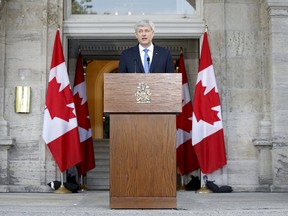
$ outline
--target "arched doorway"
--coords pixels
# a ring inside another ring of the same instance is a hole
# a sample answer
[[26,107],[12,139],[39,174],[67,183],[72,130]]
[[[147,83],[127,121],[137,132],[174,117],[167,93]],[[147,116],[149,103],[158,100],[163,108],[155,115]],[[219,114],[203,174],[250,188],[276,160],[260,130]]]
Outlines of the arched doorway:
[[94,139],[108,138],[104,128],[105,118],[103,114],[103,77],[104,73],[117,72],[119,61],[117,60],[94,60],[87,62],[86,74],[87,80],[87,97],[90,117],[92,130],[92,135]]

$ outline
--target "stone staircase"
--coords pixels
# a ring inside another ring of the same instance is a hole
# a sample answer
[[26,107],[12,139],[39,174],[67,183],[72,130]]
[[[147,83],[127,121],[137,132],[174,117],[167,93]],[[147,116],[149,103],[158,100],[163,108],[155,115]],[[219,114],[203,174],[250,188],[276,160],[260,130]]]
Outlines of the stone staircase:
[[86,184],[89,190],[109,190],[109,158],[110,156],[109,139],[96,139],[98,140],[94,140],[94,150],[96,167],[92,170],[90,170],[87,174],[86,180]]

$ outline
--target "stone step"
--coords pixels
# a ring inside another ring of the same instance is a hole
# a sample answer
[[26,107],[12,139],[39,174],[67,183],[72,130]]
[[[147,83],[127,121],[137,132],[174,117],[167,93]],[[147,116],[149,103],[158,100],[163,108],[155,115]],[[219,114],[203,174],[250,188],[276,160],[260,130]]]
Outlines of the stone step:
[[98,173],[92,172],[88,174],[87,175],[87,180],[90,179],[109,179],[110,175],[110,173],[108,172],[104,172]]
[[[102,161],[98,163],[96,163],[96,167],[92,170],[89,171],[89,173],[95,173],[93,174],[97,173],[96,174],[100,172],[105,172],[109,173],[109,164],[107,165],[103,164],[106,162],[104,161]],[[101,165],[99,164],[101,163]]]
[[96,154],[103,153],[109,153],[110,152],[110,148],[105,146],[94,146],[94,153],[98,153]]
[[94,153],[95,160],[96,162],[102,160],[108,160],[109,162],[110,156],[109,154],[96,154]]
[[95,168],[96,170],[98,166],[107,166],[108,170],[109,169],[109,165],[110,163],[109,159],[107,160],[106,158],[106,160],[99,158],[100,159],[95,159],[96,167]]
[[109,182],[109,176],[105,178],[103,177],[104,178],[97,177],[99,178],[90,178],[90,175],[87,179],[86,184],[87,182],[87,187],[93,189],[97,190],[100,189],[104,189],[109,190],[110,183]]
[[110,154],[109,139],[96,139],[98,140],[94,140],[94,154],[96,166],[93,170],[90,170],[87,174],[86,180],[87,186],[90,190],[109,190],[109,184],[110,178],[109,180],[110,174],[109,170],[110,158]]
[[105,150],[103,149],[96,149],[98,150],[94,149],[94,153],[96,156],[101,155],[109,155],[110,153],[110,149]]
[[110,189],[110,186],[108,185],[95,185],[91,186],[87,186],[88,190],[96,191],[100,191],[101,190],[106,191]]

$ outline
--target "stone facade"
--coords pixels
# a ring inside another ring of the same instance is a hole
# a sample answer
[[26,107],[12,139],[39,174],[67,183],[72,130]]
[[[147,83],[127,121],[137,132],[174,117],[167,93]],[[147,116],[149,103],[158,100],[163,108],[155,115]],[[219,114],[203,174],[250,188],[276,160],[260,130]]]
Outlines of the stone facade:
[[[288,53],[286,44],[288,40],[288,1],[282,0],[203,0],[203,14],[205,22],[208,26],[209,40],[218,87],[222,103],[222,112],[228,162],[224,168],[210,175],[218,184],[230,184],[236,191],[288,191],[288,141],[287,137],[288,123],[288,104],[285,100],[288,96]],[[59,178],[59,172],[50,153],[41,137],[43,117],[47,80],[51,59],[51,54],[57,25],[63,26],[65,3],[61,0],[41,0],[37,1],[1,0],[0,5],[0,192],[30,191],[50,191],[46,184],[50,181]],[[31,86],[32,92],[31,110],[29,114],[23,114],[15,113],[14,107],[15,99],[15,89],[17,85]],[[188,74],[194,78],[197,70],[188,57],[186,63]],[[191,87],[193,80],[189,78]]]

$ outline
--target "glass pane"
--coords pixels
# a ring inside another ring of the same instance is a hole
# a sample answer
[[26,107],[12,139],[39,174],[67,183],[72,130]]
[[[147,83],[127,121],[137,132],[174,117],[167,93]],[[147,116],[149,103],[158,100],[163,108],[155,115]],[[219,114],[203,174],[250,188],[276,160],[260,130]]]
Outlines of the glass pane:
[[72,0],[72,14],[84,14],[107,15],[191,15],[195,13],[196,7],[196,0]]

